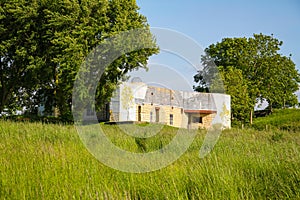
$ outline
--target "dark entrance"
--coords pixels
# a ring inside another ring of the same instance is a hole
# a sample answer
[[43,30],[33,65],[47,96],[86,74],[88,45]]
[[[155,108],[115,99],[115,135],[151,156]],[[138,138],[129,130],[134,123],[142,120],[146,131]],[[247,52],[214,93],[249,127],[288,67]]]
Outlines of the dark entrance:
[[156,113],[155,111],[156,119],[157,124],[159,121],[159,108],[157,108],[155,109]]
[[141,119],[141,106],[138,106],[138,120],[140,123]]

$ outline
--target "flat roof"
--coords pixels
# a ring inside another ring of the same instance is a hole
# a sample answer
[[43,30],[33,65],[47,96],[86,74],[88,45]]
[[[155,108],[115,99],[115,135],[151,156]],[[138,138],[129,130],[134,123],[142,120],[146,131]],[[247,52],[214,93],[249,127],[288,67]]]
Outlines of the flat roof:
[[185,113],[196,114],[210,114],[217,113],[217,111],[213,110],[184,110]]

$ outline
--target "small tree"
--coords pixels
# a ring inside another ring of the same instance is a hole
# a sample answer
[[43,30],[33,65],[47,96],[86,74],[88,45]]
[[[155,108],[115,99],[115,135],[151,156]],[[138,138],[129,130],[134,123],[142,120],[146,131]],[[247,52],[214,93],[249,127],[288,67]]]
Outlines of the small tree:
[[132,108],[133,108],[133,102],[134,98],[133,93],[131,88],[127,86],[124,86],[122,91],[121,96],[122,108],[126,110],[127,112],[127,122],[129,119],[129,109]]

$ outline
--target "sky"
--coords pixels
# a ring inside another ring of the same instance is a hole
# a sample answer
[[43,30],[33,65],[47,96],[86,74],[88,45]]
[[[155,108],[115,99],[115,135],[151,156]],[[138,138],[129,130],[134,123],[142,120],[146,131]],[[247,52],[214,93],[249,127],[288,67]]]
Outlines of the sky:
[[189,36],[198,42],[204,48],[208,47],[210,44],[215,43],[226,37],[251,37],[255,33],[262,33],[267,35],[274,34],[274,37],[284,42],[280,53],[287,56],[292,53],[292,59],[296,64],[298,70],[300,70],[300,1],[296,0],[231,0],[189,0],[185,1],[181,0],[137,0],[137,3],[140,8],[140,13],[147,17],[148,22],[151,27],[157,27],[173,29]]
[[[146,17],[150,27],[156,27],[174,30],[186,35],[197,42],[203,49],[214,43],[219,42],[224,38],[229,37],[252,37],[254,33],[269,35],[273,34],[275,38],[284,42],[281,48],[280,53],[286,56],[292,55],[292,59],[296,65],[296,67],[300,72],[300,1],[296,0],[225,0],[158,0],[137,0],[137,3],[140,8],[139,12]],[[162,65],[177,65],[175,68],[182,72],[179,65],[184,65],[184,61],[180,62],[174,62],[170,61],[172,56],[168,55],[162,56],[152,56],[148,63],[162,63]],[[164,51],[160,54],[166,54]]]

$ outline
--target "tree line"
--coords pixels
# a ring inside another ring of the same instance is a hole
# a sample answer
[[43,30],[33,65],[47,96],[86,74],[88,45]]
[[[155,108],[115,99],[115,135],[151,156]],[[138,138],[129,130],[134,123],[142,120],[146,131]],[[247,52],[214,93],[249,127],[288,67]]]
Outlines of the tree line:
[[[126,74],[130,71],[146,66],[148,58],[159,51],[151,34],[145,17],[138,12],[138,7],[135,0],[16,0],[12,1],[2,0],[0,4],[0,113],[5,109],[15,110],[26,107],[28,113],[37,114],[37,105],[43,104],[45,108],[45,114],[52,114],[56,111],[62,117],[70,117],[72,105],[72,91],[77,72],[87,56],[93,49],[111,37],[125,31],[135,29],[145,29],[147,33],[142,35],[142,41],[153,46],[153,48],[145,48],[125,54],[115,60],[103,73],[99,81],[95,97],[98,109],[109,100],[120,80],[126,79]],[[282,42],[270,35],[254,34],[251,38],[225,38],[220,42],[211,45],[205,49],[205,54],[201,57],[203,68],[194,78],[197,85],[194,89],[200,92],[225,92],[231,95],[232,119],[242,121],[250,121],[254,110],[254,106],[258,99],[266,99],[270,109],[294,105],[298,102],[296,97],[293,93],[297,90],[300,77],[291,56],[285,56],[279,53]]]
[[255,34],[251,38],[225,38],[220,42],[213,44],[206,48],[201,60],[203,67],[194,77],[195,82],[199,84],[193,87],[196,91],[205,92],[225,92],[231,96],[232,120],[236,120],[246,122],[252,122],[254,107],[258,100],[266,100],[269,104],[268,109],[272,111],[273,108],[279,108],[296,105],[298,101],[294,92],[298,90],[298,85],[300,81],[300,76],[293,61],[290,56],[285,56],[279,53],[281,47],[283,42],[277,39],[272,35]]
[[25,106],[28,112],[36,114],[38,105],[42,103],[45,107],[45,114],[51,114],[56,111],[61,116],[71,117],[72,90],[77,71],[89,52],[102,42],[120,32],[139,28],[147,30],[148,34],[143,35],[143,40],[153,44],[153,48],[142,49],[137,52],[127,53],[120,57],[103,72],[95,98],[99,105],[108,100],[120,80],[125,77],[127,72],[146,65],[148,57],[158,52],[145,17],[138,12],[139,8],[134,0],[13,0],[1,0],[0,5],[0,114],[5,108],[12,110],[20,109]]

